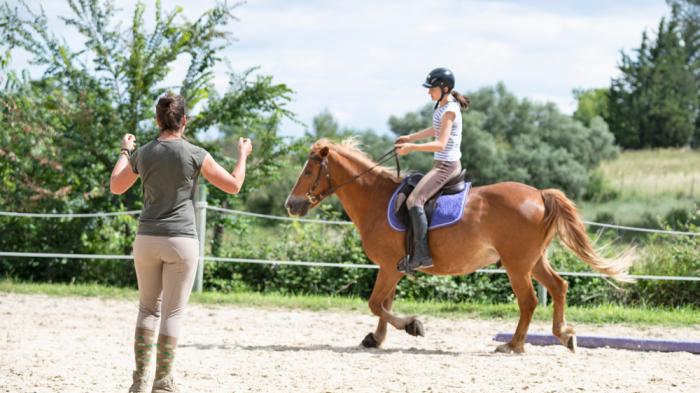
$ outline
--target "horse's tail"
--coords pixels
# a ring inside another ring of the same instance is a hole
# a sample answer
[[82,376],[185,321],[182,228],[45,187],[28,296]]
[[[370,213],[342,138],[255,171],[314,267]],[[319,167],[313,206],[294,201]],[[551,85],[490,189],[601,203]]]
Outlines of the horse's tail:
[[632,248],[613,259],[607,259],[600,256],[597,250],[593,248],[575,204],[560,191],[555,189],[541,190],[545,208],[544,224],[546,229],[546,238],[548,242],[556,233],[563,244],[594,269],[622,282],[631,282],[635,281],[628,276],[628,270],[633,261],[633,255]]

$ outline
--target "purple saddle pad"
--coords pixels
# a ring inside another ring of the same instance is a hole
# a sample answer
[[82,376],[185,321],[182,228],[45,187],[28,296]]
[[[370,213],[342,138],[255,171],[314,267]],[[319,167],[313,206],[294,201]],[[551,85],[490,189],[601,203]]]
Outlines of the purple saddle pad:
[[[471,182],[466,182],[464,190],[459,193],[451,195],[443,195],[439,197],[437,201],[429,223],[429,229],[436,229],[454,224],[460,220],[464,212],[464,208],[467,202],[469,193],[471,186]],[[392,229],[401,232],[407,231],[404,225],[395,214],[396,208],[396,202],[399,192],[403,186],[402,182],[396,189],[391,198],[387,210],[387,215],[388,221]]]

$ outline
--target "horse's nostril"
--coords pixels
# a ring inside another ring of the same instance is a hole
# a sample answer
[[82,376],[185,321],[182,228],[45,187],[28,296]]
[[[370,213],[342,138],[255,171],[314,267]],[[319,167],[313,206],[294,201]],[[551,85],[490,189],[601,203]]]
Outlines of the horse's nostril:
[[293,213],[295,209],[295,205],[292,200],[287,200],[285,204],[285,208],[286,208],[288,212]]

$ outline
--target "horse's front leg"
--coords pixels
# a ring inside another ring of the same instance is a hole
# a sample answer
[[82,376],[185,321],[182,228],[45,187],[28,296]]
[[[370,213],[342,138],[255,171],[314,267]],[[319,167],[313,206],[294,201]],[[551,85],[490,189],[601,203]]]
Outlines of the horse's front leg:
[[410,317],[406,318],[397,316],[390,312],[395,294],[397,284],[404,275],[395,269],[391,270],[383,268],[379,270],[372,293],[369,300],[369,306],[371,310],[379,319],[378,325],[376,331],[367,335],[362,342],[363,347],[379,347],[386,337],[388,323],[398,329],[405,330],[410,334],[415,336],[419,335],[423,336],[424,332],[422,324],[414,317]]

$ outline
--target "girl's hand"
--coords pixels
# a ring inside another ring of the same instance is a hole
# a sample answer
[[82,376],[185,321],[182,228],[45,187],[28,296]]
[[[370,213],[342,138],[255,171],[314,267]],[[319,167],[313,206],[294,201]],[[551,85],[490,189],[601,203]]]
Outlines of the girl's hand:
[[400,143],[395,145],[396,150],[398,154],[402,156],[407,154],[413,151],[414,144],[410,143]]
[[404,144],[410,142],[410,136],[408,135],[404,135],[399,137],[395,140],[395,145],[400,144]]
[[133,151],[135,147],[135,136],[132,134],[126,133],[123,137],[122,141],[121,142],[121,148],[126,149],[130,150],[128,151]]
[[251,140],[247,138],[239,138],[238,145],[239,156],[244,156],[246,157],[252,153],[252,149],[253,149]]

